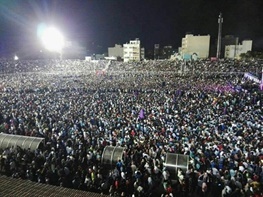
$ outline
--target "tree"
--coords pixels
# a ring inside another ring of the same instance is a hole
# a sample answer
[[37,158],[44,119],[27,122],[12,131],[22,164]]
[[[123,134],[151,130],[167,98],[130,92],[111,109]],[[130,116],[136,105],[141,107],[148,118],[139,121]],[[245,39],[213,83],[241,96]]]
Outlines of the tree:
[[249,52],[240,54],[240,58],[244,60],[255,59],[263,59],[263,52],[253,51],[247,51]]

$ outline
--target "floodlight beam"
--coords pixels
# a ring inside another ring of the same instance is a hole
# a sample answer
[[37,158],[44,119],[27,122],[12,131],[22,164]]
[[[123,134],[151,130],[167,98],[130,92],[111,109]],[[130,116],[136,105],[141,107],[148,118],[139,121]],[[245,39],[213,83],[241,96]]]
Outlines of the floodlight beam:
[[64,38],[60,31],[53,27],[49,27],[45,29],[44,30],[42,34],[41,33],[41,38],[40,38],[44,47],[49,51],[54,52],[58,52],[60,55],[60,59],[62,59],[62,50],[65,44],[64,42]]

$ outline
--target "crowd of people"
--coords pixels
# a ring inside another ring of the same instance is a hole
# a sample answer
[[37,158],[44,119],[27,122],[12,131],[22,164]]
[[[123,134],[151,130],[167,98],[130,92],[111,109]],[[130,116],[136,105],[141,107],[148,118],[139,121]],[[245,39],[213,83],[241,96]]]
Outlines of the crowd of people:
[[[45,139],[44,145],[35,150],[26,150],[17,146],[1,149],[1,173],[16,178],[28,179],[36,182],[118,196],[240,196],[251,197],[263,195],[263,134],[262,92],[254,82],[244,78],[244,72],[249,72],[259,76],[262,65],[257,61],[222,60],[213,62],[208,60],[202,60],[193,62],[163,61],[148,61],[127,63],[114,61],[110,62],[106,61],[89,62],[80,60],[54,60],[22,61],[0,60],[0,67],[0,133],[41,137]],[[190,159],[186,171],[178,168],[176,174],[170,173],[165,164],[166,153],[188,155]],[[123,155],[110,167],[101,163],[103,150],[107,146],[124,147]]]

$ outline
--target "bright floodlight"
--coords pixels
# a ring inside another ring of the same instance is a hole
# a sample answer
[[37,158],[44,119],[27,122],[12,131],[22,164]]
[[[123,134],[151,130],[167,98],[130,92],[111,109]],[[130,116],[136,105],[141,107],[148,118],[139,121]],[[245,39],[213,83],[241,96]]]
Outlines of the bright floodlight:
[[48,27],[50,28],[46,28],[41,36],[41,39],[44,46],[47,50],[54,52],[61,52],[61,51],[64,46],[64,38],[62,34],[55,28],[53,27]]
[[16,54],[14,57],[15,62],[16,61],[20,59],[19,58]]

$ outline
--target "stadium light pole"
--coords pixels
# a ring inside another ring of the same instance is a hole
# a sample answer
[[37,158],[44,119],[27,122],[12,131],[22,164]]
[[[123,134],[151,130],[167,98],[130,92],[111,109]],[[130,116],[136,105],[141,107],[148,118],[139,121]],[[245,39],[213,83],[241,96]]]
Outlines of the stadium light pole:
[[218,23],[218,33],[217,48],[217,53],[216,55],[217,59],[220,59],[221,53],[221,44],[222,30],[222,26],[223,20],[222,13],[219,14]]
[[54,27],[49,27],[44,29],[40,37],[41,40],[43,45],[48,51],[55,52],[59,53],[60,57],[60,59],[61,61],[63,57],[62,55],[62,51],[65,44],[64,40],[64,36],[61,34],[59,30]]

